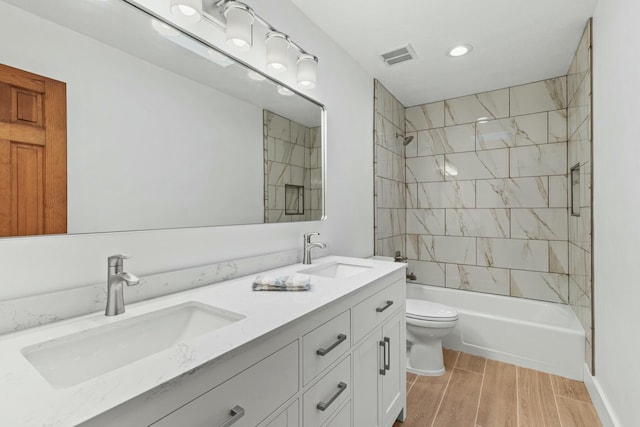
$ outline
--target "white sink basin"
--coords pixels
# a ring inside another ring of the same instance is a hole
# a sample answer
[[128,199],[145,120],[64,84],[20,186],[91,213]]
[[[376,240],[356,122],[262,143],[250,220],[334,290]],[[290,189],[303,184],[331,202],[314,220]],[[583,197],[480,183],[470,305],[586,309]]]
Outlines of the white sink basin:
[[349,264],[337,262],[326,264],[300,271],[299,273],[318,276],[339,279],[348,278],[368,270],[372,267],[353,264]]
[[196,302],[182,304],[59,338],[23,348],[22,353],[47,381],[55,388],[69,387],[99,376],[198,336],[223,327],[244,318],[245,316]]

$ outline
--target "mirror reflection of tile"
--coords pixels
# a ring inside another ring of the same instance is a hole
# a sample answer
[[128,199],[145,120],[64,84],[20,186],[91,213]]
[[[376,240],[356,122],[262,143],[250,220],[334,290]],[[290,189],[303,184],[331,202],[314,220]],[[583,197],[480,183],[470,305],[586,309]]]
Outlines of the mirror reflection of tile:
[[264,192],[265,206],[265,223],[319,220],[322,216],[322,188],[320,127],[308,127],[264,109],[264,146],[265,188]]

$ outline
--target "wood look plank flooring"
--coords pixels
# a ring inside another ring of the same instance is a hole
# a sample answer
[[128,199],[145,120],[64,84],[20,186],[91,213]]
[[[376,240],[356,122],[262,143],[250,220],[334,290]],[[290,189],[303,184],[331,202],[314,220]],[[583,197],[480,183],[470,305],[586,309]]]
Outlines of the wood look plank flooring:
[[404,423],[396,422],[393,427],[602,427],[584,383],[545,373],[450,350],[444,349],[445,374],[438,377],[429,377],[407,374],[407,419]]

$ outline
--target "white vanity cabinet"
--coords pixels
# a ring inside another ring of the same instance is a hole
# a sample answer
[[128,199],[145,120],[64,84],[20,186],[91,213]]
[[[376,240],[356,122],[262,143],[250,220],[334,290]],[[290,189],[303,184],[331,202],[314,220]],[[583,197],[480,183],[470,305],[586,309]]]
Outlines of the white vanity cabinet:
[[361,326],[354,326],[358,334],[368,334],[354,345],[353,358],[359,362],[354,365],[354,377],[353,418],[355,427],[391,427],[399,414],[406,406],[406,378],[405,361],[406,347],[405,336],[404,281],[402,280],[364,301],[354,308],[354,313],[361,313],[361,316],[356,318],[355,322],[361,321]]
[[[363,427],[392,426],[396,418],[403,416],[406,404],[405,351],[405,270],[399,269],[373,280],[355,291],[320,307],[297,320],[170,382],[137,397],[83,424],[89,426],[220,427],[345,427],[354,425]],[[331,286],[341,286],[337,278]]]

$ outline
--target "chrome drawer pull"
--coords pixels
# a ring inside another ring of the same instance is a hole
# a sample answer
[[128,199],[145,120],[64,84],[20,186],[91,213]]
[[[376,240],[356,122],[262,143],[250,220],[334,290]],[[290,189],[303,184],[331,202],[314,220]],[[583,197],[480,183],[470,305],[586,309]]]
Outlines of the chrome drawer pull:
[[321,402],[317,404],[317,409],[324,411],[329,408],[330,405],[339,397],[341,393],[345,391],[347,387],[347,383],[341,382],[337,385],[339,389],[337,393],[332,396],[327,402]]
[[228,427],[234,424],[241,418],[245,415],[245,409],[239,406],[236,406],[230,410],[230,413],[231,417],[221,424],[220,423],[220,427]]
[[387,366],[385,362],[386,362],[386,345],[385,341],[379,341],[379,345],[382,349],[383,356],[381,360],[382,362],[383,367],[379,369],[379,373],[382,375],[386,375],[386,368]]
[[316,355],[324,356],[330,352],[340,344],[346,340],[347,336],[343,334],[339,334],[337,337],[337,341],[327,348],[321,348],[316,351]]
[[393,301],[391,300],[387,300],[385,306],[376,308],[376,312],[381,313],[379,312],[383,312],[387,309],[392,305],[393,305]]

